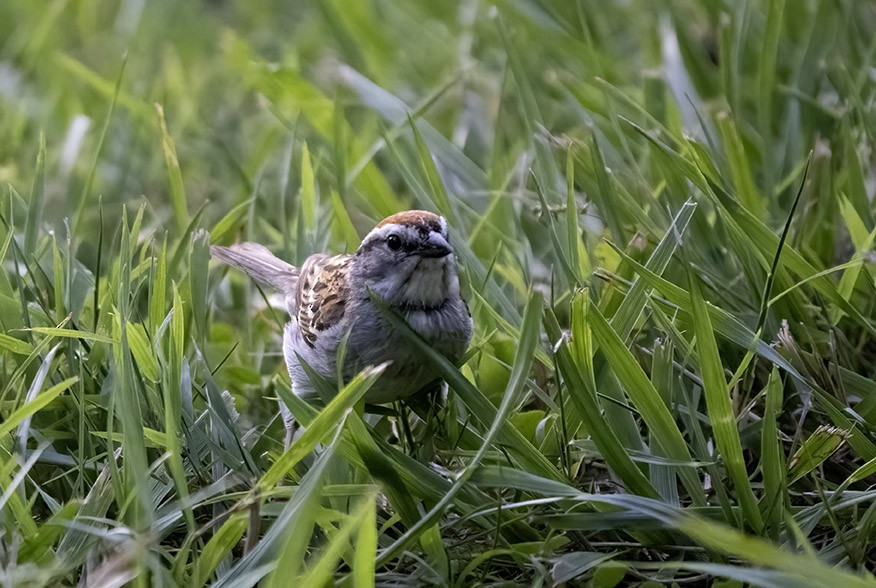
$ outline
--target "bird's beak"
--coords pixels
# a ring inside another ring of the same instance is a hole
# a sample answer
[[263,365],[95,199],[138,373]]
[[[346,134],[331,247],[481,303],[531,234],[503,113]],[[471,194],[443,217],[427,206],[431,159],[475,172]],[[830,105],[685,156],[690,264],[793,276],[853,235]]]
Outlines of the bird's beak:
[[417,252],[421,257],[428,258],[443,258],[450,254],[452,251],[449,244],[445,238],[436,232],[431,232],[427,241],[421,245]]

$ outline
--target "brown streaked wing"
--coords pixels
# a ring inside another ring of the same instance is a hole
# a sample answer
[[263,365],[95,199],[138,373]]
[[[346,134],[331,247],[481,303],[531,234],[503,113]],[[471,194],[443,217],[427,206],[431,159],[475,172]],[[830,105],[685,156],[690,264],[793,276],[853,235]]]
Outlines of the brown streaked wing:
[[352,255],[331,256],[319,254],[308,258],[302,265],[296,297],[296,314],[298,326],[304,340],[310,347],[314,347],[319,332],[324,331],[343,320],[348,300],[347,276]]

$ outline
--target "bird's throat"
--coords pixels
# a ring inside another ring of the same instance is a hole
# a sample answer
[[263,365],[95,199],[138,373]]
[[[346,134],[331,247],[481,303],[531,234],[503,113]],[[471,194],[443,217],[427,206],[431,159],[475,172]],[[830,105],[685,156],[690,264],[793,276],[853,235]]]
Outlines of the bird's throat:
[[394,275],[383,279],[373,285],[373,289],[379,294],[391,305],[401,310],[427,310],[443,306],[451,295],[454,287],[458,289],[458,285],[452,284],[448,265],[444,259],[437,259],[421,258],[408,273]]

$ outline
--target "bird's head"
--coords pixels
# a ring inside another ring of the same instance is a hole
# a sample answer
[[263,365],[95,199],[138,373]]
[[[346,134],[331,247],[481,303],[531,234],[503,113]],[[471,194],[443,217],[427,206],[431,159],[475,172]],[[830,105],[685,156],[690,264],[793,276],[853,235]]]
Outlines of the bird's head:
[[393,306],[415,309],[429,309],[439,307],[451,296],[459,292],[455,257],[448,239],[447,224],[444,218],[428,211],[411,210],[394,214],[381,221],[363,240],[356,253],[356,270],[362,278],[365,284]]

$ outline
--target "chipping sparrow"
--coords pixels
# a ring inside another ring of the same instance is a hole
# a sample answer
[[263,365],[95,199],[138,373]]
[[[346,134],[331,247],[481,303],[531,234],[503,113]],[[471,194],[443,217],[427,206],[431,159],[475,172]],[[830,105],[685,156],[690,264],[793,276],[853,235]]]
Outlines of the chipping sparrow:
[[[337,380],[337,349],[342,338],[349,332],[342,373],[346,380],[365,367],[392,362],[365,396],[367,402],[378,405],[411,396],[439,378],[431,363],[413,349],[402,335],[386,322],[368,292],[373,291],[398,313],[439,352],[455,362],[461,358],[470,340],[473,320],[460,293],[456,261],[448,240],[446,219],[430,212],[413,210],[391,215],[379,223],[363,240],[354,254],[334,255],[316,254],[307,258],[300,269],[279,259],[263,246],[253,243],[242,243],[229,247],[215,246],[211,248],[213,256],[284,294],[290,319],[284,330],[284,354],[294,393],[303,397],[314,396],[315,390],[299,360],[299,356],[317,373],[333,383]],[[288,408],[280,402],[289,444],[295,425]]]

